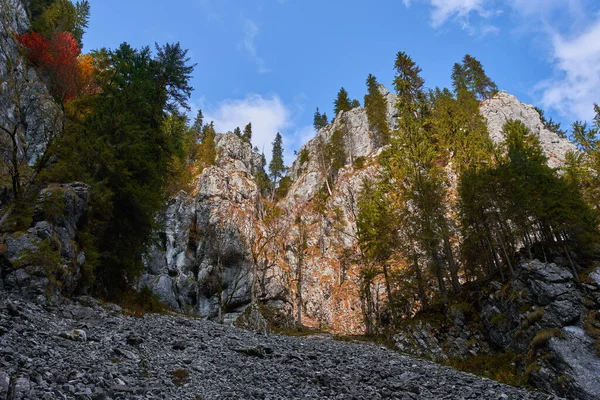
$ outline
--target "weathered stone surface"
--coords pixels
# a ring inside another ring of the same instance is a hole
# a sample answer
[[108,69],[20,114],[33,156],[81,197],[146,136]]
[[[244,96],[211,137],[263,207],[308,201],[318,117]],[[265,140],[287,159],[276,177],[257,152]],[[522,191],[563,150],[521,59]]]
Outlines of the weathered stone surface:
[[260,229],[261,198],[259,190],[254,181],[253,176],[261,165],[261,156],[251,150],[251,146],[234,134],[217,135],[216,142],[217,157],[216,165],[205,169],[195,181],[193,193],[182,192],[170,201],[164,214],[159,217],[165,229],[156,233],[155,244],[145,258],[147,271],[137,284],[139,288],[147,286],[167,304],[176,310],[193,311],[206,318],[219,318],[219,295],[228,303],[230,312],[237,313],[251,302],[253,278],[252,262],[249,251],[256,229]]
[[564,338],[555,338],[550,340],[549,346],[552,351],[553,358],[548,362],[549,368],[553,369],[554,376],[559,378],[557,383],[550,379],[539,383],[538,387],[543,388],[547,387],[551,384],[560,384],[562,388],[562,394],[574,398],[586,400],[600,399],[600,358],[597,356],[593,341],[579,326],[568,326],[563,328]]
[[[0,15],[0,125],[10,131],[16,130],[24,141],[20,143],[19,156],[23,155],[29,164],[33,165],[40,156],[45,152],[48,142],[52,135],[59,131],[61,115],[60,107],[55,103],[35,71],[24,57],[17,44],[14,35],[25,33],[30,27],[21,0],[8,0],[3,3]],[[9,138],[4,132],[0,138],[0,143],[8,143]]]
[[[4,299],[0,298],[0,328],[5,333],[0,336],[0,367],[5,374],[14,378],[13,397],[20,399],[69,399],[73,398],[136,399],[287,399],[478,399],[551,400],[553,396],[514,388],[422,360],[412,358],[372,344],[343,342],[320,336],[301,338],[258,334],[197,319],[168,315],[147,315],[142,318],[127,317],[99,306],[93,306],[95,316],[87,323],[89,335],[96,340],[81,341],[57,340],[57,333],[71,330],[80,322],[59,316],[59,310],[65,307],[81,306],[63,298],[61,306],[41,306],[19,300],[15,301],[25,318],[17,324],[7,313]],[[125,344],[132,331],[144,339],[142,345],[132,346]],[[177,349],[172,348],[175,341],[184,343]]]
[[[43,296],[53,293],[73,294],[79,287],[85,256],[79,249],[75,240],[79,221],[86,214],[90,187],[80,182],[67,184],[56,184],[42,190],[35,207],[33,226],[25,232],[18,232],[4,236],[1,242],[7,247],[1,257],[3,261],[0,265],[0,285],[4,290],[17,291],[29,297]],[[60,285],[54,284],[60,281]]]
[[9,375],[5,372],[4,371],[0,371],[0,400],[6,400],[8,397],[9,390],[10,388],[10,384],[11,380]]
[[520,120],[538,137],[545,154],[549,158],[548,165],[554,168],[561,166],[565,159],[565,155],[569,152],[573,152],[577,150],[575,146],[569,140],[561,138],[555,133],[546,129],[541,121],[539,114],[532,106],[522,103],[515,97],[503,91],[501,91],[492,98],[483,102],[480,109],[481,113],[487,121],[488,130],[492,140],[498,143],[504,139],[503,128],[505,123],[510,120]]
[[[418,318],[400,329],[393,338],[399,350],[434,360],[463,359],[472,355],[491,354],[498,349],[508,349],[523,356],[527,361],[522,368],[530,367],[529,383],[538,388],[572,399],[600,399],[600,359],[595,351],[593,339],[583,331],[583,323],[589,312],[584,306],[583,296],[574,281],[571,272],[565,267],[533,260],[518,266],[517,275],[512,281],[504,285],[492,282],[478,294],[474,292],[472,301],[464,303],[461,307],[468,307],[469,313],[463,313],[455,306],[450,307],[446,315],[437,313],[422,321]],[[541,344],[540,337],[546,335],[552,338]]]

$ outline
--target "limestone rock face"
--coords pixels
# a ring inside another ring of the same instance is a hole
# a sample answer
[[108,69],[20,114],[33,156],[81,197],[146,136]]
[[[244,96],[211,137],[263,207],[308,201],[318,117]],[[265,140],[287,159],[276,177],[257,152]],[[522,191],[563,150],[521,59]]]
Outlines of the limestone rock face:
[[257,230],[261,230],[261,197],[252,175],[261,167],[261,156],[251,150],[250,145],[231,133],[216,136],[217,164],[204,169],[194,182],[192,193],[181,192],[170,201],[164,214],[159,216],[163,228],[155,234],[154,244],[145,258],[147,270],[138,283],[138,287],[148,286],[166,303],[174,309],[195,312],[206,318],[218,318],[220,301],[227,304],[228,312],[235,314],[240,312],[252,301],[254,272],[250,248]]
[[587,330],[600,324],[594,317],[594,305],[591,311],[586,307],[593,303],[587,293],[579,290],[571,272],[555,264],[534,260],[520,264],[517,276],[509,283],[492,282],[463,303],[450,306],[447,313],[423,320],[416,319],[399,330],[394,339],[397,349],[436,361],[452,359],[463,359],[473,355],[493,354],[493,349],[509,349],[524,356],[522,368],[530,368],[529,383],[542,390],[572,399],[597,399],[600,394],[600,359],[596,352],[594,340]]
[[487,121],[488,130],[491,138],[496,143],[500,142],[504,139],[503,128],[504,124],[510,120],[520,120],[539,138],[544,152],[548,158],[548,166],[555,168],[561,166],[565,159],[565,155],[569,152],[577,150],[573,143],[567,139],[561,138],[555,133],[548,130],[544,127],[539,114],[532,106],[520,102],[516,97],[505,92],[501,91],[492,98],[483,102],[480,108],[481,113]]
[[[59,131],[61,115],[60,109],[49,94],[45,85],[40,79],[35,71],[24,57],[14,38],[14,34],[23,34],[29,29],[29,22],[20,0],[6,0],[0,10],[0,126],[11,132],[16,132],[18,137],[19,157],[32,165],[45,151],[49,140]],[[4,131],[0,137],[0,143],[7,143],[10,139]]]
[[85,254],[81,252],[75,240],[78,224],[87,211],[90,187],[84,183],[75,182],[68,184],[54,184],[42,190],[36,203],[32,226],[25,232],[18,232],[6,235],[1,239],[4,250],[0,267],[0,287],[8,291],[16,291],[26,296],[31,297],[61,294],[67,295],[72,294],[79,288],[85,262]]

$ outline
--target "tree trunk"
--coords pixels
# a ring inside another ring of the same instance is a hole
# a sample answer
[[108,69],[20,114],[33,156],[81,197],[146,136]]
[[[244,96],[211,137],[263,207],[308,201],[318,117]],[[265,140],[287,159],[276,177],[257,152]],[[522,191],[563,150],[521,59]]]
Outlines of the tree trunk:
[[382,267],[383,267],[383,271],[386,289],[387,294],[388,296],[388,300],[392,313],[392,317],[394,324],[396,321],[396,312],[397,312],[396,308],[396,304],[392,293],[390,280],[388,268],[387,261],[384,261]]
[[447,298],[448,292],[444,281],[442,265],[443,264],[438,252],[432,245],[431,252],[431,257],[434,264],[434,268],[439,287],[442,300],[443,304],[447,304]]
[[458,277],[458,269],[454,259],[451,245],[448,237],[444,235],[444,245],[445,253],[448,263],[451,279],[453,289],[454,293],[460,291],[460,283]]
[[413,256],[413,264],[416,278],[418,286],[418,293],[420,300],[422,304],[422,311],[427,312],[429,307],[428,300],[425,290],[425,286],[423,281],[422,272],[420,267],[418,263],[418,257],[416,253]]

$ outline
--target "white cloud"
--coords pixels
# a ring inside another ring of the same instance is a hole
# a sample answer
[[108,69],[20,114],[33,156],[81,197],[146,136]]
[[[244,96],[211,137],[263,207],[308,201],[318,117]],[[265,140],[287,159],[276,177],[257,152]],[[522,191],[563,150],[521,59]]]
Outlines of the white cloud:
[[577,35],[568,38],[558,33],[552,35],[553,61],[555,72],[555,76],[540,83],[536,88],[541,91],[541,101],[544,106],[555,109],[565,116],[573,116],[579,119],[590,119],[593,115],[593,102],[600,102],[600,18],[598,18],[588,29]]
[[484,7],[488,1],[486,0],[431,0],[432,11],[431,14],[431,22],[433,27],[439,27],[449,20],[455,20],[465,29],[470,28],[469,20],[469,16],[473,13],[483,17],[488,17],[493,13]]
[[206,122],[214,121],[216,132],[225,132],[232,131],[237,127],[243,129],[248,122],[252,123],[253,136],[252,141],[253,145],[258,147],[261,152],[264,149],[267,158],[270,158],[271,148],[271,144],[274,139],[277,132],[281,132],[284,136],[284,131],[293,125],[290,119],[292,114],[289,109],[278,96],[274,95],[269,97],[264,97],[257,94],[249,94],[244,99],[226,100],[213,107],[208,107],[204,112]]
[[[421,1],[431,6],[431,25],[437,29],[449,21],[457,23],[464,29],[472,34],[479,31],[481,36],[500,33],[498,27],[491,23],[494,17],[505,11],[510,13],[514,31],[521,35],[528,35],[532,42],[543,46],[547,43],[548,59],[553,68],[553,75],[537,84],[534,92],[539,95],[538,102],[546,108],[553,109],[568,118],[588,119],[593,116],[593,102],[600,102],[600,10],[597,2],[589,0],[402,0],[404,5],[408,7],[413,1]],[[480,20],[472,24],[476,17]]]
[[244,25],[244,36],[241,46],[243,48],[247,51],[253,61],[257,64],[258,72],[262,74],[270,72],[270,70],[267,66],[263,58],[259,56],[256,46],[256,38],[260,32],[258,25],[252,20],[245,20]]

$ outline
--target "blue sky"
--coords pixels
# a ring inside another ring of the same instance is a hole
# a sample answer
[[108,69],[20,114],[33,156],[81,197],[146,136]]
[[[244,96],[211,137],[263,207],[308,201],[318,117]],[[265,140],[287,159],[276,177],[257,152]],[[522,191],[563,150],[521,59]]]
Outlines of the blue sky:
[[513,94],[523,101],[544,108],[547,114],[568,125],[574,120],[592,118],[592,104],[600,101],[600,2],[592,0],[327,0],[172,0],[168,2],[140,0],[91,0],[90,26],[84,40],[85,50],[103,47],[113,48],[125,41],[136,47],[158,43],[179,41],[197,66],[194,74],[192,104],[194,109],[202,108],[207,119],[214,120],[218,131],[227,131],[252,121],[254,130],[253,143],[269,155],[272,140],[278,130],[283,134],[287,163],[293,161],[293,151],[313,136],[312,119],[316,106],[332,117],[333,99],[342,85],[362,103],[367,75],[372,73],[391,90],[395,53],[405,50],[420,66],[428,87],[449,86],[451,66],[468,53],[479,59],[500,88]]

